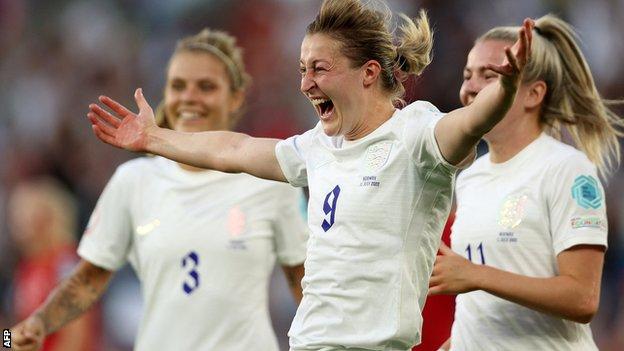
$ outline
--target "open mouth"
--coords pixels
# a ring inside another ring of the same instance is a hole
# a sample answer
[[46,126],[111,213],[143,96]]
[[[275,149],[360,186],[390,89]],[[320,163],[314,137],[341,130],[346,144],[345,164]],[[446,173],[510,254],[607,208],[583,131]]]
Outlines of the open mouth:
[[318,98],[320,99],[312,99],[311,101],[317,111],[321,117],[323,119],[327,118],[330,116],[334,109],[334,105],[332,101],[328,99],[324,99]]

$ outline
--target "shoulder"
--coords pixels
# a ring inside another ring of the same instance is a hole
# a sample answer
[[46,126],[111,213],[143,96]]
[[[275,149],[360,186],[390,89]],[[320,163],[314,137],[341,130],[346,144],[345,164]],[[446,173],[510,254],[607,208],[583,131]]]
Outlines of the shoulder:
[[428,130],[432,130],[438,120],[442,118],[444,114],[437,109],[434,105],[426,101],[415,101],[396,112],[397,122],[395,127],[400,129],[403,136],[409,139],[411,139],[423,134]]
[[489,152],[477,158],[468,168],[462,170],[457,177],[457,185],[460,186],[460,185],[478,178],[483,175],[486,170],[489,163]]
[[129,173],[143,170],[153,168],[158,168],[158,163],[162,163],[162,158],[158,157],[151,157],[145,156],[143,157],[139,157],[125,162],[118,166],[116,172],[123,173]]
[[436,106],[431,103],[427,101],[418,100],[406,106],[398,112],[398,115],[408,120],[413,121],[427,122],[440,119],[444,115]]
[[545,158],[540,161],[547,165],[547,173],[556,174],[568,171],[587,172],[596,173],[596,167],[583,152],[550,136],[545,136],[544,141],[542,146],[544,157]]
[[111,179],[111,182],[134,183],[142,179],[148,174],[152,174],[157,170],[162,169],[166,164],[166,160],[159,157],[148,157],[146,156],[133,159],[123,163],[118,166]]

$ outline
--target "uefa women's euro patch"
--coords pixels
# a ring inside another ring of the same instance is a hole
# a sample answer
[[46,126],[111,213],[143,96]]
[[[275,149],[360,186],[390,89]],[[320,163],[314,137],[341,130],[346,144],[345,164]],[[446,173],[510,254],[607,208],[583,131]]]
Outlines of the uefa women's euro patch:
[[602,204],[602,196],[596,179],[589,175],[581,175],[575,179],[574,183],[571,190],[572,196],[580,207],[587,209],[591,208],[594,209],[598,209]]

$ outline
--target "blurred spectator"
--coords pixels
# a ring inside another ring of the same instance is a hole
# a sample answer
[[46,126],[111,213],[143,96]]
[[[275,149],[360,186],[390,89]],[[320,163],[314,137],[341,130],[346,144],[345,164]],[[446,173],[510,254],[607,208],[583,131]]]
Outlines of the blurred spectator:
[[[68,275],[77,262],[75,236],[76,211],[72,196],[57,182],[49,178],[41,178],[20,183],[12,193],[8,205],[8,217],[11,236],[17,249],[19,260],[14,276],[14,289],[13,304],[15,320],[21,320],[29,316],[45,299],[58,282]],[[50,336],[44,344],[42,351],[90,351],[99,349],[99,323],[98,310],[94,309],[59,332]]]

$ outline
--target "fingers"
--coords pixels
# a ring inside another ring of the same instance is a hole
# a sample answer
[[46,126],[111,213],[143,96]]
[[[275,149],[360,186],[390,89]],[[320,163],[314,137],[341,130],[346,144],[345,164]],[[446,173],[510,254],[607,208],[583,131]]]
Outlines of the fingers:
[[443,294],[444,291],[441,286],[433,286],[435,287],[430,287],[428,291],[428,296],[440,295]]
[[89,113],[93,113],[98,116],[110,125],[116,128],[121,124],[121,120],[102,108],[99,105],[95,104],[91,104],[90,103],[89,108],[92,112]]
[[151,107],[148,103],[143,95],[142,90],[141,88],[137,88],[134,95],[138,108],[139,107],[140,111],[144,111],[148,112],[153,111]]
[[28,329],[24,326],[21,328],[14,329],[12,334],[13,336],[12,340],[13,342],[13,349],[21,351],[34,350],[38,348],[39,343],[39,339],[35,333]]
[[115,112],[122,117],[124,117],[128,115],[135,115],[132,112],[116,101],[106,96],[100,96],[98,100],[110,108]]
[[454,253],[451,248],[449,248],[443,241],[440,245],[439,250],[442,254],[443,255],[447,255],[454,254]]
[[512,52],[511,48],[506,46],[505,50],[505,54],[511,68],[512,73],[513,72],[518,72],[521,70],[516,57]]
[[92,125],[96,126],[106,134],[114,138],[116,134],[116,129],[105,123],[92,112],[89,112],[87,115],[92,124]]
[[511,73],[510,68],[508,64],[503,65],[487,64],[486,63],[485,68],[488,70],[494,71],[500,75],[505,76],[509,76]]
[[532,19],[528,18],[524,20],[524,23],[526,28],[525,33],[526,31],[526,36],[527,44],[526,51],[527,63],[529,59],[530,59],[532,50],[533,32],[534,26],[535,28],[535,23]]
[[102,141],[111,145],[118,147],[115,138],[109,135],[102,131],[102,129],[97,125],[92,125],[92,129],[97,137]]

